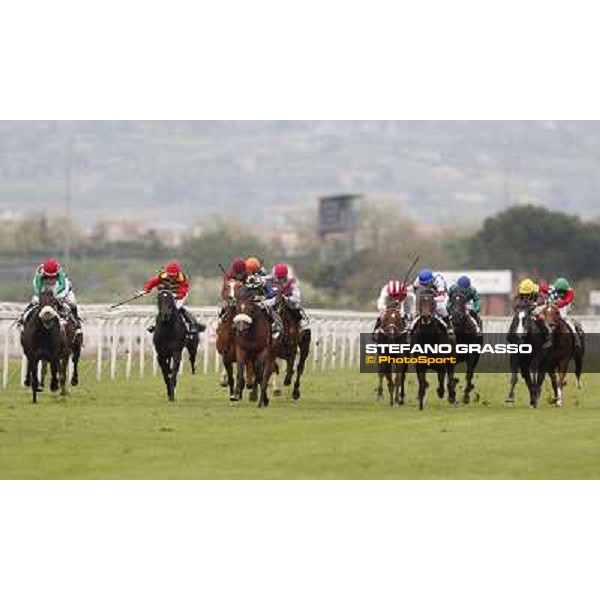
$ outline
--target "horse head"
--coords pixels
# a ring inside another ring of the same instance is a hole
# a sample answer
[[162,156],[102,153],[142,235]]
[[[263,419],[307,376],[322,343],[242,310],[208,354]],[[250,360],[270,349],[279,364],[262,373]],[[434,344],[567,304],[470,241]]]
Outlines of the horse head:
[[516,324],[515,335],[518,340],[524,340],[532,330],[533,319],[532,316],[532,309],[528,306],[522,306],[517,309],[515,316]]
[[236,305],[236,313],[233,322],[234,330],[240,335],[246,335],[250,329],[254,321],[256,315],[256,311],[259,309],[255,302],[250,299],[246,298],[240,300]]
[[55,296],[53,288],[49,287],[44,287],[39,294],[38,317],[45,328],[50,329],[54,324],[59,322],[59,311],[58,313],[59,306],[58,301]]
[[560,328],[563,321],[559,311],[557,307],[549,303],[548,302],[540,313],[540,318],[544,321],[552,331],[554,331]]
[[420,321],[425,324],[429,324],[434,319],[436,304],[434,294],[429,291],[423,291],[418,293],[418,311],[421,318]]
[[450,298],[450,314],[453,320],[460,321],[464,320],[467,315],[467,306],[470,300],[465,290],[457,288],[452,291]]
[[175,297],[173,293],[167,290],[162,290],[157,294],[158,315],[158,319],[163,322],[171,321],[174,315],[176,307],[175,304]]
[[405,326],[402,314],[398,306],[394,305],[386,308],[381,320],[381,331],[384,335],[393,336],[401,334],[404,330]]

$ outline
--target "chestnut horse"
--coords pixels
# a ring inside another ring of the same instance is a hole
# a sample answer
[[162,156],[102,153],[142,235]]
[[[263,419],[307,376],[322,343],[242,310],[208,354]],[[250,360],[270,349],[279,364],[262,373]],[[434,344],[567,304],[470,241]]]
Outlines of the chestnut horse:
[[547,304],[539,315],[546,322],[553,334],[553,342],[552,347],[541,363],[537,379],[538,389],[541,389],[546,374],[550,376],[554,394],[553,403],[559,407],[563,407],[563,389],[566,384],[566,378],[570,361],[575,360],[575,372],[578,389],[581,389],[581,378],[583,366],[584,348],[584,338],[581,334],[579,349],[575,342],[574,335],[566,322],[562,319],[559,309],[551,304]]
[[[408,366],[404,364],[400,365],[393,365],[388,363],[378,364],[378,370],[379,384],[377,390],[378,399],[382,400],[384,395],[383,386],[384,379],[386,380],[390,398],[390,406],[403,406],[405,402],[405,383]],[[397,303],[394,303],[386,308],[381,318],[381,324],[375,340],[377,344],[406,344],[408,340],[408,333],[406,329],[402,313]]]

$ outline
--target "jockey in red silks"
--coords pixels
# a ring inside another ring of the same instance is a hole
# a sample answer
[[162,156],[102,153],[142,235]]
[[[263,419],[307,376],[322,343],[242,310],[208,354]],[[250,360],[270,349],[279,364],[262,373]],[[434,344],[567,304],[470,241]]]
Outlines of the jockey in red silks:
[[265,280],[266,297],[265,306],[274,307],[277,301],[278,293],[281,293],[284,301],[292,314],[298,322],[301,330],[306,329],[309,323],[308,318],[301,305],[301,294],[299,285],[297,280],[290,272],[288,265],[281,263],[274,266],[271,275],[267,276]]
[[[157,288],[161,291],[165,290],[171,292],[175,298],[175,304],[183,319],[188,335],[192,336],[200,331],[204,331],[205,327],[199,324],[185,306],[188,296],[190,288],[190,281],[179,263],[170,263],[166,268],[147,281],[141,293],[146,294],[150,293],[153,289]],[[152,333],[155,330],[153,325],[147,330]]]
[[407,290],[403,283],[398,280],[390,280],[382,289],[377,302],[377,308],[380,313],[376,322],[373,334],[377,333],[381,325],[383,315],[387,308],[396,306],[402,311],[405,327],[410,322],[411,316],[415,309],[415,295]]

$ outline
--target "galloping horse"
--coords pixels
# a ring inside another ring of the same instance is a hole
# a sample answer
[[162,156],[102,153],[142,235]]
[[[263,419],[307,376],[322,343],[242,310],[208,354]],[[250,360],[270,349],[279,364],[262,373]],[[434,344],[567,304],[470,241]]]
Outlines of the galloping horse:
[[[418,293],[417,305],[419,314],[418,321],[411,332],[410,339],[411,345],[429,345],[441,344],[453,346],[446,329],[438,320],[435,315],[436,301],[433,293],[425,290]],[[422,364],[415,365],[419,386],[418,397],[420,410],[424,409],[426,391],[428,387],[426,375],[428,369],[436,371],[438,376],[438,386],[437,393],[439,398],[443,399],[445,395],[445,379],[448,375],[448,387],[449,401],[452,405],[456,405],[456,384],[454,376],[454,365],[449,360],[443,364],[426,365]],[[439,358],[450,358],[449,354]]]
[[27,359],[27,373],[24,385],[31,386],[33,403],[37,403],[37,394],[42,391],[38,375],[38,366],[45,361],[49,363],[51,371],[51,391],[58,391],[60,386],[61,396],[66,396],[66,369],[70,351],[66,334],[60,318],[58,301],[55,297],[52,288],[43,288],[39,295],[39,303],[34,309],[25,323],[21,337],[21,343]]
[[514,392],[518,379],[519,371],[526,384],[529,392],[531,407],[537,408],[540,391],[537,374],[545,352],[543,348],[543,334],[542,327],[532,315],[533,308],[526,303],[518,307],[507,337],[507,342],[533,346],[531,354],[522,353],[511,355],[510,361],[511,371],[511,377],[508,402],[514,402]]
[[224,284],[221,294],[222,300],[226,301],[226,306],[216,331],[216,348],[222,359],[227,379],[223,387],[229,386],[230,398],[234,400],[234,388],[233,365],[236,361],[236,357],[235,334],[233,325],[233,321],[235,314],[235,308],[240,290],[243,286],[242,281],[231,280]]
[[276,309],[281,319],[283,326],[283,332],[279,339],[273,342],[273,356],[286,362],[286,373],[283,386],[289,387],[293,381],[296,358],[299,350],[299,356],[292,395],[293,400],[299,400],[301,396],[300,384],[310,350],[311,334],[310,329],[300,330],[300,323],[294,311],[290,308],[282,291],[278,289]]
[[157,296],[158,313],[153,337],[153,341],[158,361],[166,387],[169,401],[175,401],[175,392],[177,384],[177,380],[182,358],[183,349],[187,347],[193,372],[195,372],[195,363],[198,341],[198,336],[188,341],[186,327],[184,321],[176,306],[175,297],[171,291],[161,290]]
[[[463,289],[456,287],[452,292],[450,299],[451,303],[449,317],[456,335],[457,344],[481,344],[483,340],[483,334],[479,332],[477,326],[470,315],[469,304],[470,300]],[[475,388],[473,382],[474,374],[480,359],[480,353],[476,352],[470,352],[467,354],[461,354],[457,355],[457,362],[465,362],[466,366],[466,383],[463,398],[463,402],[466,404],[470,403],[470,394]]]
[[540,315],[549,327],[553,334],[553,342],[552,347],[541,362],[537,378],[537,385],[540,390],[547,373],[551,379],[554,395],[553,402],[559,407],[563,407],[563,388],[566,384],[566,378],[570,361],[574,358],[575,364],[575,371],[578,389],[581,389],[581,377],[583,366],[584,348],[584,336],[580,335],[580,347],[577,348],[572,332],[561,316],[558,308],[551,304],[547,304]]
[[[390,397],[390,406],[403,406],[405,397],[405,382],[408,366],[404,364],[400,365],[395,365],[384,363],[378,365],[378,369],[379,385],[377,391],[378,399],[383,400],[383,381],[386,380]],[[400,308],[396,304],[386,308],[382,317],[380,327],[375,340],[379,344],[405,344],[408,340],[408,335]]]
[[244,384],[244,367],[250,362],[254,369],[256,383],[260,385],[261,391],[258,407],[266,407],[270,404],[267,392],[269,380],[274,368],[274,357],[271,352],[271,326],[264,311],[249,294],[244,294],[237,302],[233,322],[235,341],[237,369],[236,387],[231,400],[235,402],[241,402]]

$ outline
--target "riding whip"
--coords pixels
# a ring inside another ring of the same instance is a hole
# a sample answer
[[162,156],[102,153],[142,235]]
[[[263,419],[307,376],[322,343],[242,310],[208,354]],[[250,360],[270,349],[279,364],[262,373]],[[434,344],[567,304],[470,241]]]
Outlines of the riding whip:
[[406,288],[407,284],[409,280],[413,270],[416,266],[420,260],[420,256],[417,255],[413,262],[411,264],[404,279],[404,287]]
[[146,292],[141,292],[130,298],[126,300],[110,306],[110,309],[114,309],[119,307],[130,303],[146,295]]

